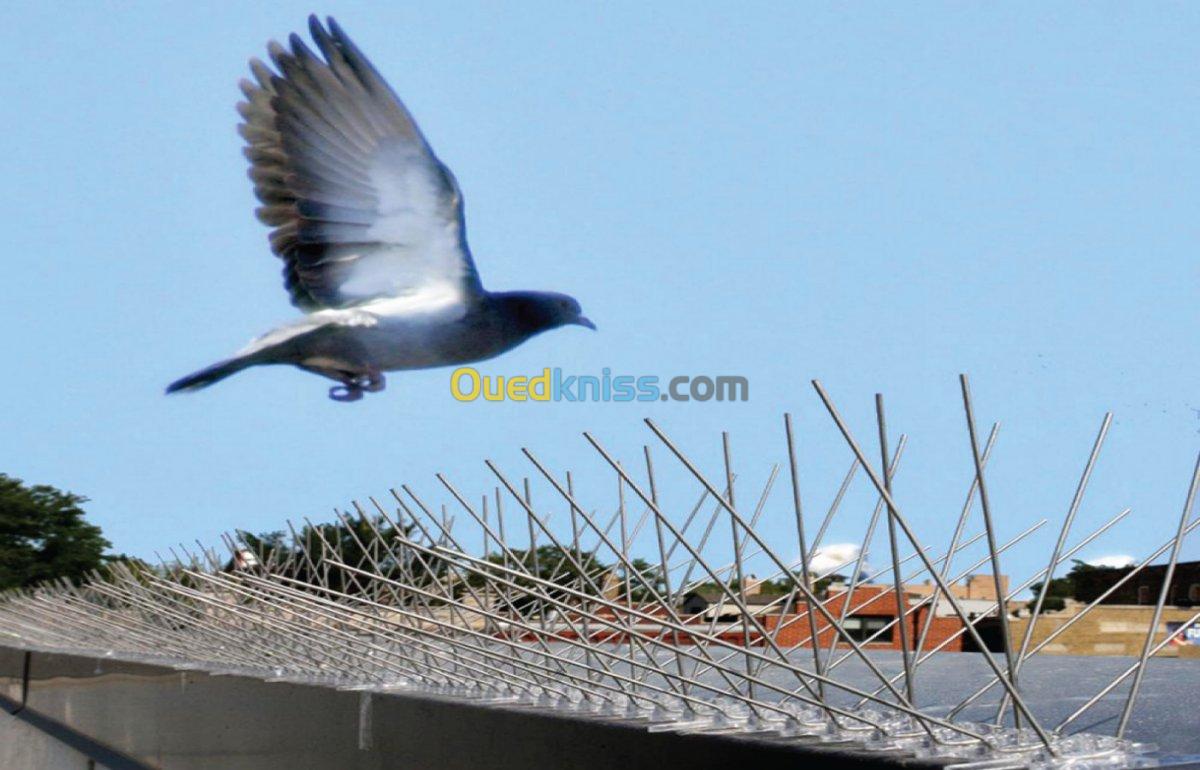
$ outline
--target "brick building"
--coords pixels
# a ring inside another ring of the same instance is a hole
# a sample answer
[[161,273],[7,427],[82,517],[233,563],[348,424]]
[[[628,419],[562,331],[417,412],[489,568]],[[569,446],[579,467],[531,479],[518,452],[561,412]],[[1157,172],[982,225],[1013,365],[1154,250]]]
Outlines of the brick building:
[[[1167,565],[1148,565],[1083,618],[1077,617],[1081,610],[1133,571],[1132,567],[1114,568],[1108,567],[1073,570],[1070,576],[1073,594],[1062,611],[1044,613],[1037,621],[1032,639],[1035,645],[1046,642],[1042,654],[1081,655],[1136,655],[1141,653],[1165,578]],[[1200,561],[1178,563],[1168,591],[1166,605],[1154,637],[1156,643],[1175,633],[1175,642],[1164,647],[1157,655],[1164,657],[1200,657],[1200,629],[1187,625],[1200,606]],[[1010,628],[1015,644],[1019,645],[1029,621],[1027,617],[1012,622]],[[1047,642],[1048,637],[1057,632],[1058,636]]]
[[[852,596],[844,590],[828,597],[825,606],[835,618],[840,618],[848,599],[850,607],[845,624],[848,634],[867,649],[901,649],[901,639],[897,624],[893,622],[912,606],[911,596],[906,596],[898,602],[896,592],[889,586],[874,584],[856,586]],[[923,649],[929,650],[950,640],[942,649],[950,651],[969,651],[976,648],[966,634],[958,634],[965,626],[942,600],[935,609],[926,605],[907,615],[905,620],[910,648],[914,646],[931,611],[935,614]],[[799,612],[788,615],[765,615],[764,624],[769,632],[781,626],[777,638],[781,646],[812,646],[810,625],[801,605]],[[824,647],[831,643],[836,632],[817,613],[817,644]],[[990,630],[995,621],[987,617],[977,625],[989,648],[1000,648],[1000,638]]]
[[[763,628],[780,647],[812,646],[811,626],[804,597],[797,594],[790,603],[788,594],[762,593],[763,582],[750,577],[734,602],[723,589],[710,585],[691,590],[682,597],[672,624],[681,624],[689,629],[663,627],[656,618],[644,617],[635,621],[635,628],[671,644],[696,644],[697,636],[714,637],[738,645],[764,646],[767,642],[755,626]],[[821,592],[822,605],[829,614],[840,621],[845,612],[844,627],[850,637],[868,649],[901,649],[897,619],[932,594],[922,585],[904,585],[899,598],[891,585],[870,583],[857,585],[851,595],[846,584],[834,581]],[[932,612],[933,617],[923,650],[978,651],[978,647],[964,630],[964,625],[944,595],[932,606],[924,604],[904,617],[910,646],[914,646]],[[978,575],[950,587],[957,601],[969,618],[980,618],[975,626],[987,650],[1003,651],[1004,643],[994,605],[995,582],[990,575]],[[574,624],[557,624],[556,632],[567,639],[579,638],[585,625],[593,642],[628,643],[628,633],[604,623],[581,623],[582,618],[573,618]],[[817,644],[828,648],[836,635],[822,612],[816,610]],[[595,608],[598,619],[617,619],[613,608]],[[746,623],[739,604],[744,604],[754,621]],[[660,607],[650,614],[665,619],[668,613]],[[615,592],[607,600],[621,602]],[[1002,576],[1001,583],[1007,590],[1007,578]]]
[[[961,600],[975,600],[987,602],[995,602],[997,598],[996,581],[991,574],[976,574],[968,576],[965,580],[950,585],[950,591],[955,598]],[[936,586],[932,580],[927,580],[922,583],[905,585],[904,589],[910,596],[918,599],[929,596],[935,591]],[[1009,582],[1007,575],[1001,575],[999,580],[1002,592],[1007,594]]]
[[[834,584],[824,598],[824,606],[830,615],[839,620],[846,611],[845,627],[850,637],[868,649],[900,649],[900,634],[895,620],[916,603],[907,586],[899,600],[892,587],[880,584],[863,584],[855,587],[852,596],[844,585]],[[799,599],[789,612],[783,613],[786,597],[753,593],[746,597],[747,608],[781,647],[812,646],[811,627],[803,600]],[[910,647],[914,645],[931,611],[935,614],[923,649],[928,650],[950,640],[942,649],[953,651],[969,651],[977,648],[966,634],[957,634],[965,626],[943,598],[932,608],[926,604],[905,618]],[[722,599],[721,593],[696,591],[686,595],[681,606],[681,613],[694,624],[708,625],[704,632],[739,641],[743,639],[741,615],[734,603]],[[986,617],[976,625],[989,649],[1004,649],[995,618]],[[828,647],[836,633],[819,611],[815,614],[818,646]],[[991,601],[962,599],[962,604],[977,605],[978,614],[988,614]],[[751,635],[751,645],[763,645],[763,639]]]
[[[1072,601],[1065,610],[1042,615],[1035,626],[1031,644],[1035,647],[1043,643],[1052,634],[1071,622],[1067,629],[1044,646],[1039,654],[1052,655],[1108,655],[1135,656],[1141,653],[1155,608],[1151,605],[1100,605],[1083,618],[1075,620],[1081,605]],[[1195,612],[1196,608],[1166,607],[1155,635],[1155,642],[1161,642],[1170,633],[1176,633]],[[1200,639],[1194,634],[1179,634],[1177,644],[1169,644],[1157,653],[1157,657],[1185,657],[1200,658]],[[1021,642],[1030,618],[1021,618],[1010,622],[1010,631],[1016,648]]]
[[[1152,605],[1157,602],[1166,573],[1167,564],[1147,565],[1133,578],[1104,600],[1103,604],[1120,605]],[[1131,566],[1118,568],[1104,567],[1073,571],[1071,575],[1074,599],[1085,604],[1094,600],[1135,568]],[[1190,607],[1200,605],[1200,561],[1179,562],[1175,568],[1166,604],[1176,607]]]

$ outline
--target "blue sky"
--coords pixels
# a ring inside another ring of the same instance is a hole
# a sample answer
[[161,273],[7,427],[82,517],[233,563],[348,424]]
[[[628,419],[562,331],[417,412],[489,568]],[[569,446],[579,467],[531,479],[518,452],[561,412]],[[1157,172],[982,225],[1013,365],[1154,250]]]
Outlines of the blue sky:
[[[439,469],[476,495],[494,484],[481,460],[524,474],[519,447],[530,446],[557,469],[573,467],[591,504],[607,508],[614,483],[578,433],[590,429],[631,463],[651,436],[640,420],[651,416],[718,478],[721,429],[732,431],[743,500],[751,500],[783,451],[781,413],[795,412],[810,516],[827,505],[850,459],[808,383],[821,378],[875,458],[872,394],[887,393],[892,434],[911,434],[896,497],[930,543],[945,542],[972,473],[956,374],[971,373],[980,423],[1005,422],[988,477],[999,530],[1011,534],[1039,516],[1062,517],[1105,409],[1117,415],[1079,523],[1082,530],[1131,505],[1136,519],[1083,555],[1143,553],[1172,534],[1200,442],[1197,278],[1200,12],[1187,4],[761,5],[736,10],[715,4],[332,4],[317,10],[335,15],[400,93],[465,191],[469,238],[487,287],[555,289],[576,295],[601,331],[556,330],[481,368],[488,374],[533,374],[548,366],[579,373],[742,374],[751,380],[750,401],[736,404],[459,404],[450,397],[447,370],[392,374],[387,392],[348,406],[327,400],[326,381],[286,368],[252,370],[201,394],[164,398],[165,383],[233,351],[251,337],[293,316],[254,207],[235,128],[236,83],[267,40],[302,30],[312,4],[29,4],[8,8],[0,40],[4,61],[0,201],[5,212],[6,281],[1,472],[87,494],[90,514],[120,550],[139,555],[234,528],[269,530],[407,481],[436,501]],[[873,503],[861,478],[829,540],[853,541]],[[788,543],[789,494],[780,486],[766,511],[764,530]],[[1054,531],[1004,562],[1013,574],[1040,567]],[[682,502],[694,494],[660,448],[666,493]]]

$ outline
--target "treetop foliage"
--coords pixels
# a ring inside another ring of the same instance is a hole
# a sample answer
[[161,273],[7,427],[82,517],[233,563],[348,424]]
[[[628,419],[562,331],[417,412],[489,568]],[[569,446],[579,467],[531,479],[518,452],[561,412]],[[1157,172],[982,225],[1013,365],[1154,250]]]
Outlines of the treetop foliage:
[[45,485],[27,485],[19,479],[0,473],[0,589],[27,587],[45,581],[64,578],[78,583],[90,572],[102,566],[105,560],[104,551],[112,546],[102,535],[100,528],[85,521],[82,506],[88,498]]

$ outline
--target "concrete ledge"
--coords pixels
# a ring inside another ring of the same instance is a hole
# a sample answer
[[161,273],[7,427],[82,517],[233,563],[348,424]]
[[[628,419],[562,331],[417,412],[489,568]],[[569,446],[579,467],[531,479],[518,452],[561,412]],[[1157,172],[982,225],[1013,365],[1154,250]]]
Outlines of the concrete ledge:
[[[661,770],[672,767],[707,768],[750,766],[757,768],[934,768],[942,764],[916,761],[893,762],[876,755],[836,751],[768,737],[649,733],[643,725],[622,721],[604,721],[511,706],[486,706],[418,695],[366,693],[238,676],[226,676],[101,658],[34,652],[29,670],[28,695],[21,717],[67,742],[82,738],[91,743],[81,751],[111,752],[91,758],[115,770],[140,768],[251,770],[359,769],[456,770],[552,768],[556,770]],[[21,683],[24,652],[0,646],[0,693],[12,693]]]

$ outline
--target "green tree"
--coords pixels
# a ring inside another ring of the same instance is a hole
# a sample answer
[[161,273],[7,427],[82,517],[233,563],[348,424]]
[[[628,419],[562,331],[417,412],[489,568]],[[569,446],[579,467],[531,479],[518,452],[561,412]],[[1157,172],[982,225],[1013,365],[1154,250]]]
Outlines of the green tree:
[[[257,533],[238,531],[238,548],[244,547],[254,556],[256,563],[249,569],[286,573],[290,578],[351,595],[370,593],[373,600],[391,603],[390,591],[381,584],[356,573],[355,568],[383,578],[406,581],[418,586],[429,585],[436,579],[446,580],[447,566],[443,560],[428,555],[412,556],[404,565],[398,561],[395,550],[389,546],[399,534],[412,535],[415,526],[409,524],[398,530],[382,516],[369,518],[357,517],[342,521],[306,525],[296,535],[296,541],[281,531]],[[231,557],[224,567],[229,570],[242,568]]]
[[87,502],[87,498],[44,485],[28,486],[18,479],[0,473],[0,590],[28,586],[47,580],[65,578],[75,582],[82,580],[88,572],[101,566],[105,562],[104,551],[112,545],[102,535],[100,528],[85,521],[81,505]]
[[652,597],[647,585],[653,588],[655,593],[662,595],[665,591],[665,583],[661,574],[661,567],[650,563],[643,558],[633,558],[630,563],[632,569],[627,569],[623,566],[618,567],[617,574],[623,582],[628,577],[630,588],[630,596],[635,601],[647,601]]
[[[1113,569],[1088,564],[1078,559],[1074,559],[1072,569],[1064,576],[1052,579],[1046,592],[1046,596],[1042,606],[1043,612],[1052,612],[1059,611],[1065,608],[1067,598],[1078,599],[1076,579],[1086,573]],[[1042,589],[1042,582],[1031,584],[1030,590],[1035,598]]]
[[[508,553],[492,552],[486,556],[486,561],[514,570],[523,571],[559,586],[569,587],[574,591],[598,595],[593,586],[602,590],[609,567],[599,560],[595,551],[570,552],[570,556],[553,545],[542,545],[535,550],[523,549],[510,549]],[[501,581],[509,581],[517,586],[536,592],[543,592],[552,597],[565,597],[568,593],[521,576],[516,576],[497,570],[493,575]],[[516,592],[511,598],[513,607],[522,612],[541,606],[540,602],[533,596]],[[473,573],[467,577],[467,583],[476,589],[487,582],[482,574]],[[576,567],[576,561],[583,569]],[[502,586],[501,592],[508,592]]]

